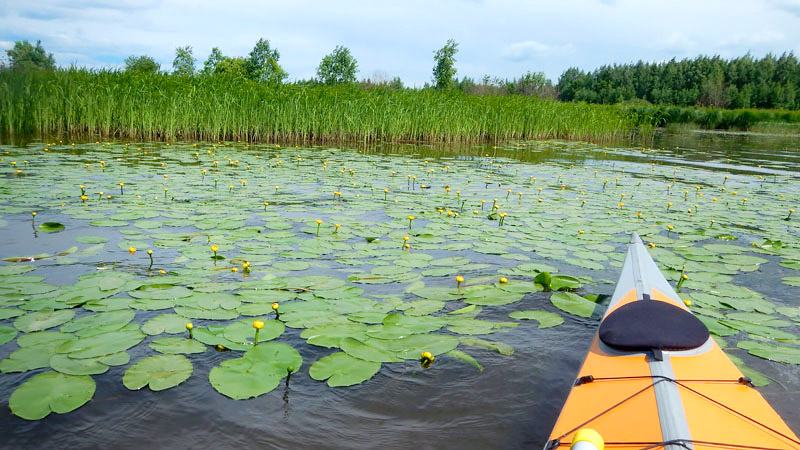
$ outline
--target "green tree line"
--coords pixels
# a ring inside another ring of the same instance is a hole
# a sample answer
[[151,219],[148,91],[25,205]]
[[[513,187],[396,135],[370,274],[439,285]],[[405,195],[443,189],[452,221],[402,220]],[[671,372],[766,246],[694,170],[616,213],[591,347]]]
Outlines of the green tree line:
[[565,101],[580,101],[609,104],[631,101],[637,99],[660,105],[693,106],[705,106],[734,109],[744,108],[787,109],[800,109],[800,60],[790,51],[778,57],[769,54],[758,60],[749,54],[734,59],[724,59],[718,56],[699,56],[693,59],[673,60],[665,62],[638,62],[634,64],[606,65],[588,73],[573,67],[565,71],[559,79],[557,86],[559,98]]

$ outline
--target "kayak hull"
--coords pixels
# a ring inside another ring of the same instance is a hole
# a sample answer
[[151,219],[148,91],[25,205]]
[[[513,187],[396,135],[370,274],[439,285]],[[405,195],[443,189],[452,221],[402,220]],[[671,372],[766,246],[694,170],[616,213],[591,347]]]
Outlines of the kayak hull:
[[[545,448],[568,448],[575,433],[584,427],[598,431],[606,443],[605,449],[639,448],[694,449],[747,448],[800,449],[798,438],[711,338],[694,348],[683,350],[640,350],[628,351],[612,348],[596,335]],[[632,302],[659,301],[689,311],[658,269],[638,236],[633,234],[622,273],[604,319]]]

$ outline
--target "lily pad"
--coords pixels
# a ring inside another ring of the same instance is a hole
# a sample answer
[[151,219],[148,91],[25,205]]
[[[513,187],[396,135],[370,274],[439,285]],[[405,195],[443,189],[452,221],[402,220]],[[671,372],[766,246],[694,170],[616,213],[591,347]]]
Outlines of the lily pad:
[[387,349],[380,339],[364,339],[364,341],[359,340],[349,337],[344,337],[340,342],[340,348],[349,355],[366,361],[379,362],[398,362],[403,360],[395,356],[394,352]]
[[[228,340],[239,343],[252,345],[256,330],[253,326],[254,320],[247,319],[235,322],[225,327],[224,336]],[[276,338],[284,333],[285,325],[281,321],[262,318],[260,320],[264,323],[264,327],[259,331],[258,338],[258,342],[265,342]]]
[[4,326],[0,326],[0,346],[14,339],[19,332],[15,329],[10,327]]
[[225,361],[212,369],[209,375],[209,381],[218,392],[233,399],[245,399],[259,396],[268,393],[277,387],[283,377],[298,370],[302,364],[302,359],[297,351],[285,344],[271,342],[267,342],[254,347],[241,358]]
[[557,314],[548,311],[532,310],[526,310],[524,311],[518,311],[510,313],[509,317],[519,320],[535,320],[539,322],[538,328],[550,328],[562,324],[564,321],[562,317]]
[[65,353],[72,358],[77,359],[93,358],[123,351],[136,345],[144,339],[145,335],[141,332],[137,330],[135,331],[119,331],[101,334],[72,341],[66,342],[55,349],[57,353]]
[[37,227],[38,231],[46,233],[54,233],[62,231],[66,228],[63,224],[56,222],[44,222]]
[[129,390],[138,390],[148,385],[152,391],[159,391],[171,388],[180,384],[189,378],[193,371],[193,367],[191,363],[185,356],[169,354],[170,355],[159,355],[145,358],[132,365],[125,373],[123,377],[123,383]]
[[333,387],[350,386],[362,383],[372,378],[381,368],[381,362],[366,361],[340,352],[322,358],[314,363],[309,370],[309,375],[314,379],[320,381],[327,381],[328,386]]
[[186,331],[186,324],[191,321],[185,317],[175,314],[168,313],[153,317],[143,324],[141,330],[148,335],[157,335],[163,333],[174,334],[178,334]]
[[34,376],[18,387],[11,395],[9,399],[9,406],[12,413],[26,420],[36,420],[44,418],[52,412],[63,414],[74,410],[84,405],[93,397],[96,385],[93,379],[89,376],[79,376],[67,375],[51,371]]
[[576,294],[569,292],[561,292],[551,295],[550,300],[553,305],[565,312],[587,318],[591,317],[594,311],[596,304]]
[[189,354],[202,353],[206,351],[206,346],[198,341],[179,337],[165,337],[154,339],[149,347],[163,354]]
[[44,330],[60,325],[72,319],[76,313],[72,310],[68,309],[59,310],[55,311],[51,309],[44,309],[39,311],[26,314],[17,318],[14,322],[14,326],[19,330],[27,333]]

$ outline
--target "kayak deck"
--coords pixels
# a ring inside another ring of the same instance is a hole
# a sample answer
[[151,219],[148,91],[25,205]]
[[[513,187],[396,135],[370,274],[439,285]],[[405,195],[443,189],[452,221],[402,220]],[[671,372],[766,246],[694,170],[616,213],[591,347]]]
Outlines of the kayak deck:
[[[800,449],[800,440],[710,337],[694,348],[677,350],[650,349],[622,350],[611,347],[596,335],[545,448],[569,448],[574,433],[583,428],[591,428],[600,433],[608,449],[658,448],[673,449]],[[638,236],[633,234],[621,276],[604,319],[632,302],[652,301],[665,302],[682,310],[689,311],[655,265]]]

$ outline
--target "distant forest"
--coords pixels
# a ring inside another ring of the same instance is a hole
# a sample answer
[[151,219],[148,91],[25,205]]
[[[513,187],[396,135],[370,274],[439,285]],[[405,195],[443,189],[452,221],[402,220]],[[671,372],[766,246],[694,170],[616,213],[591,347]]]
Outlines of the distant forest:
[[778,57],[769,54],[758,60],[749,55],[728,60],[718,57],[700,56],[696,58],[653,63],[640,61],[634,64],[607,65],[590,72],[585,72],[577,68],[570,68],[560,76],[556,89],[561,100],[609,104],[642,100],[658,105],[703,106],[734,109],[739,108],[800,109],[800,63],[791,51]]

